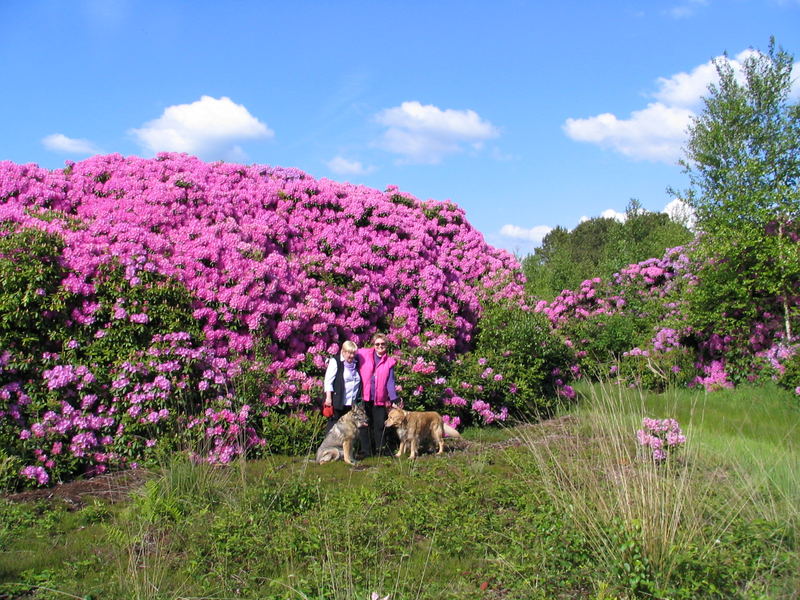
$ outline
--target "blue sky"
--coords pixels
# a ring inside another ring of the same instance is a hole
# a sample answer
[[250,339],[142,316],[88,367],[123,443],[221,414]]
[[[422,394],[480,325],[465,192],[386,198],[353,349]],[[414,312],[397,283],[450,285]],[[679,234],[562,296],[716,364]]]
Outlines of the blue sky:
[[726,52],[733,61],[750,47],[767,49],[770,36],[800,59],[800,0],[627,0],[538,2],[518,0],[468,1],[339,1],[1,0],[0,5],[0,58],[5,86],[0,98],[0,159],[55,168],[100,152],[151,157],[160,150],[184,151],[206,159],[297,167],[312,175],[384,189],[393,184],[421,199],[454,200],[491,244],[525,255],[552,226],[575,227],[582,218],[622,212],[632,197],[648,210],[661,211],[672,201],[665,188],[686,185],[677,163],[687,124],[714,73],[708,61]]

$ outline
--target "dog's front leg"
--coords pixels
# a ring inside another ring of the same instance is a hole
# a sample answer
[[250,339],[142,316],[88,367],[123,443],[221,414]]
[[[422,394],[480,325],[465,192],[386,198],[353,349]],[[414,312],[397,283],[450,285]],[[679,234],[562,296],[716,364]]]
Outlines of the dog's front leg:
[[401,439],[400,444],[398,450],[394,456],[398,458],[401,457],[405,449],[405,442]]
[[343,459],[345,463],[352,465],[354,464],[352,457],[353,456],[352,451],[352,440],[343,440]]

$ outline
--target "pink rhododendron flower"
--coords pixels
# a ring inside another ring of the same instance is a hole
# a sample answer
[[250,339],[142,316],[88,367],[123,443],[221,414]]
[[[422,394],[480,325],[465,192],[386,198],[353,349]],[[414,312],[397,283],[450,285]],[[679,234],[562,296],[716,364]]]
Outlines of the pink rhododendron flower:
[[636,435],[639,444],[650,449],[652,459],[656,462],[662,462],[668,457],[670,453],[676,450],[686,442],[686,438],[683,434],[676,419],[660,419],[644,418],[642,422],[643,429],[637,430]]

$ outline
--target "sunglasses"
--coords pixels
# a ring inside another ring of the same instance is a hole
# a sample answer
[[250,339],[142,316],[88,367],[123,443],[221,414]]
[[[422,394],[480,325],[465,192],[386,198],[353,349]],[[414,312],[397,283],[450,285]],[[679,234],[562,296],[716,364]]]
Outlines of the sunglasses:
[[374,346],[379,347],[385,347],[387,344],[384,342],[376,342],[374,345]]

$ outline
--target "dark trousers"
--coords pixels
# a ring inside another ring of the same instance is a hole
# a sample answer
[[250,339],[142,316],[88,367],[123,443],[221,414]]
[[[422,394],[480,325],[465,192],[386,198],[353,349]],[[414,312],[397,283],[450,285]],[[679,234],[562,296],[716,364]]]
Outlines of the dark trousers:
[[370,402],[365,402],[364,405],[367,415],[369,423],[369,427],[361,428],[359,432],[359,438],[361,450],[365,456],[370,456],[374,454],[385,455],[390,453],[387,444],[387,437],[384,425],[387,417],[388,407],[384,406],[375,406]]
[[338,420],[343,416],[349,412],[353,408],[350,406],[345,406],[340,409],[334,407],[333,411],[334,413],[332,417],[328,417],[326,425],[324,431],[323,438],[328,434]]

